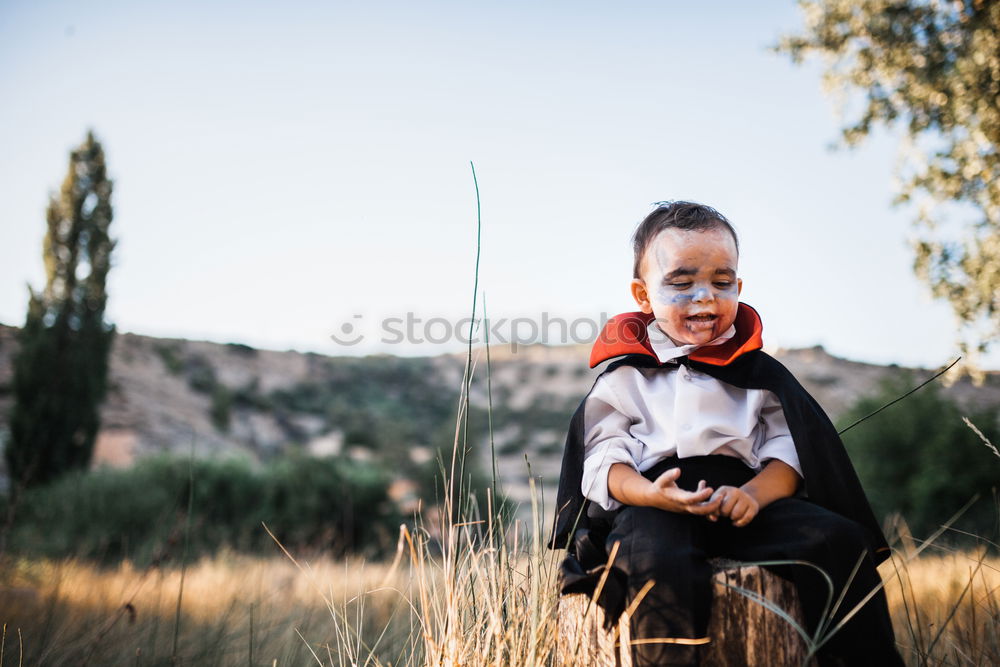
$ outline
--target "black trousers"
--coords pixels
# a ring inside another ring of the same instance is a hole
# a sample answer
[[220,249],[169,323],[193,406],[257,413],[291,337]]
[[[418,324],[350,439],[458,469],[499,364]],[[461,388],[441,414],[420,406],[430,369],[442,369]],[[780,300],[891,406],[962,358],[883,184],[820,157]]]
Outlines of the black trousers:
[[[874,563],[866,551],[863,529],[857,523],[801,498],[783,498],[763,508],[750,523],[737,529],[724,516],[714,523],[701,516],[675,513],[648,507],[626,506],[606,516],[610,524],[605,544],[609,554],[614,542],[620,542],[614,567],[625,574],[628,604],[649,579],[655,583],[631,616],[632,639],[705,638],[712,599],[711,567],[708,558],[723,557],[746,561],[771,560],[803,560],[821,567],[833,580],[836,603],[862,553],[866,553],[833,620],[830,629],[881,581]],[[824,645],[817,656],[821,665],[903,665],[897,650],[884,593],[880,590],[853,618]],[[651,480],[673,466],[683,470],[677,485],[693,491],[702,478],[714,489],[722,485],[741,486],[756,474],[736,457],[716,455],[663,460],[644,474]],[[829,589],[821,574],[804,565],[771,566],[767,568],[796,585],[810,634],[816,630],[827,602]],[[703,647],[680,643],[648,643],[632,646],[635,667],[658,665],[696,665]]]

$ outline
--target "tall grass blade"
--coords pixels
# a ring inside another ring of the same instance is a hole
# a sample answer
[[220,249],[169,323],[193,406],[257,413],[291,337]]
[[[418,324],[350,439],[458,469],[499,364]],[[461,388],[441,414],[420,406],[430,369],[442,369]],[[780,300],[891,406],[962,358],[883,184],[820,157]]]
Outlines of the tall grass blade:
[[776,614],[790,624],[806,643],[810,648],[810,654],[813,653],[814,640],[809,634],[794,618],[791,614],[780,607],[764,596],[754,591],[726,582],[722,582],[724,586],[741,594]]
[[983,442],[996,456],[1000,457],[1000,452],[997,448],[967,417],[962,417],[963,421]]
[[171,659],[174,664],[178,661],[178,651],[183,593],[187,566],[187,559],[194,494],[194,480],[193,469],[195,445],[195,440],[192,433],[191,450],[189,462],[188,498],[186,512],[184,536],[181,560],[181,573],[176,605]]

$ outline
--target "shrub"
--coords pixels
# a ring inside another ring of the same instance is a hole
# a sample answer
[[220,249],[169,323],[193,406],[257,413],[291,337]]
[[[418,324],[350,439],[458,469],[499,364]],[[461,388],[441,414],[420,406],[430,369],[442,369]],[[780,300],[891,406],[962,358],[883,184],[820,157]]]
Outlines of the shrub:
[[212,400],[210,410],[210,417],[213,424],[218,431],[223,432],[227,432],[230,426],[231,410],[233,402],[233,395],[224,385],[218,384],[212,389]]
[[110,563],[126,557],[145,565],[160,556],[179,557],[187,516],[189,480],[194,479],[188,553],[192,557],[227,546],[245,552],[274,553],[277,547],[261,526],[263,521],[287,547],[317,549],[338,555],[361,552],[378,553],[397,532],[400,518],[388,498],[388,476],[373,466],[336,457],[315,458],[294,454],[257,469],[244,459],[194,461],[166,456],[148,458],[125,470],[102,468],[89,472],[71,474],[55,482],[26,492],[19,503],[8,539],[10,550],[27,555],[55,557],[75,556]]
[[[980,499],[954,527],[985,537],[996,534],[997,509],[993,493],[1000,476],[1000,461],[962,421],[964,414],[994,443],[1000,442],[996,411],[971,412],[962,410],[952,401],[942,395],[938,386],[931,384],[845,433],[844,441],[877,516],[882,519],[895,511],[903,515],[915,536],[926,537],[979,492]],[[907,374],[884,384],[878,394],[861,399],[840,420],[843,426],[871,413],[916,385],[920,381]]]

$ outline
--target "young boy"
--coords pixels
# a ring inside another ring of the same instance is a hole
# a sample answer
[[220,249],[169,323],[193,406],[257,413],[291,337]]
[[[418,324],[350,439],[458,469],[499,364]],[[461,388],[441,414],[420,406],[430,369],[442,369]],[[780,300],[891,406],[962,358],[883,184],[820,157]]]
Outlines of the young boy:
[[[888,557],[888,548],[837,433],[821,408],[781,364],[761,350],[761,322],[754,309],[737,301],[743,285],[737,274],[739,250],[735,231],[726,218],[710,207],[688,202],[664,202],[644,219],[633,236],[635,259],[631,293],[641,311],[612,317],[592,348],[590,366],[621,356],[601,374],[572,418],[564,455],[551,548],[568,548],[562,567],[562,593],[593,592],[616,542],[619,548],[599,599],[610,625],[650,579],[656,582],[631,615],[634,665],[698,664],[699,647],[712,641],[706,634],[712,595],[710,557],[726,557],[741,560],[802,560],[822,568],[834,582],[834,600],[847,588],[830,628],[881,582],[875,566]],[[884,595],[880,590],[819,652],[820,664],[900,665]],[[795,583],[811,633],[817,628],[829,599],[824,576],[809,566],[787,565],[771,569]]]

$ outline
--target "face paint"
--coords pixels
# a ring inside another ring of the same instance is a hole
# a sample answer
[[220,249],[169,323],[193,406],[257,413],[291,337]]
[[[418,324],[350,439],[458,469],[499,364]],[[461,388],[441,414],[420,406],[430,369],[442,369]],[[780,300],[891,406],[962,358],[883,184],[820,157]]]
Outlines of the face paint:
[[689,294],[676,294],[668,301],[669,303],[680,304],[690,302],[693,298],[693,296]]
[[691,302],[693,294],[685,293],[677,293],[672,287],[664,286],[658,291],[658,299],[659,303],[668,304],[679,304]]
[[698,288],[692,292],[688,291],[678,293],[674,288],[667,286],[662,286],[657,295],[660,303],[680,304],[695,301],[705,301],[711,298],[718,299],[731,299],[738,296],[735,283],[727,287],[710,289],[703,287]]
[[655,237],[647,250],[647,262],[642,279],[647,288],[648,308],[655,316],[659,328],[677,344],[705,344],[725,333],[735,320],[741,283],[736,276],[738,257],[733,239],[726,230],[688,231],[669,228]]

